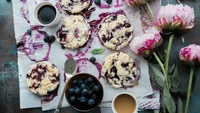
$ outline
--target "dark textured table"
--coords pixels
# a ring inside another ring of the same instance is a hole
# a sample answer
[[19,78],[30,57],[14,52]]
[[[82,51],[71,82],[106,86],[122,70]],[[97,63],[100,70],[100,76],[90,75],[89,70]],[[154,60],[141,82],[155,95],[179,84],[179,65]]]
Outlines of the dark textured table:
[[[19,103],[19,88],[18,75],[17,56],[16,41],[14,37],[14,31],[12,11],[12,2],[9,0],[0,0],[0,65],[0,113],[42,113],[41,108],[32,109],[20,110]],[[190,31],[182,36],[176,38],[174,41],[172,48],[173,48],[171,52],[176,54],[172,54],[172,58],[177,61],[178,59],[177,54],[179,51],[181,47],[186,46],[191,43],[193,43],[200,44],[200,1],[198,0],[179,0],[182,2],[194,8],[195,12],[195,27]],[[199,113],[200,109],[200,75],[200,69],[196,67],[195,74],[196,83],[193,90],[193,94],[191,98],[190,105],[189,113]],[[187,91],[187,88],[186,90],[188,80],[189,70],[187,66],[183,66],[180,62],[179,67],[182,78],[182,82],[181,87],[183,91]],[[161,5],[165,5],[168,3],[177,4],[176,0],[163,0]],[[70,108],[64,108],[63,107],[62,112],[71,113],[76,113]],[[182,43],[181,38],[182,37],[184,37],[186,43]],[[151,113],[151,111],[146,111],[143,113]],[[100,112],[98,108],[97,111],[93,112],[96,113]],[[53,113],[53,111],[46,111],[49,113]]]

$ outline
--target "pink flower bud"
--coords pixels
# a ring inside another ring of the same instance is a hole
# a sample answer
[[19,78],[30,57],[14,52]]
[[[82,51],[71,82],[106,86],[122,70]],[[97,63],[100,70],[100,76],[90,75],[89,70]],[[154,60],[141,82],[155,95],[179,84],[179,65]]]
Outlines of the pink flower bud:
[[144,34],[138,36],[133,39],[130,43],[130,45],[129,45],[131,49],[135,54],[140,55],[145,57],[149,56],[152,51],[157,47],[162,44],[162,38],[160,34],[160,33],[161,32],[154,27],[150,27],[152,28],[147,29]]
[[125,0],[126,4],[129,6],[142,5],[146,3],[147,2],[145,1],[150,2],[155,0]]
[[188,30],[194,27],[194,10],[188,6],[187,5],[183,6],[182,4],[177,5],[173,5],[167,4],[169,5],[163,6],[158,10],[158,11],[156,15],[156,22],[153,23],[160,29],[164,31],[162,32],[170,32],[179,31],[183,32]]
[[200,46],[198,45],[192,44],[188,46],[181,49],[179,53],[179,56],[180,60],[190,64],[200,64]]

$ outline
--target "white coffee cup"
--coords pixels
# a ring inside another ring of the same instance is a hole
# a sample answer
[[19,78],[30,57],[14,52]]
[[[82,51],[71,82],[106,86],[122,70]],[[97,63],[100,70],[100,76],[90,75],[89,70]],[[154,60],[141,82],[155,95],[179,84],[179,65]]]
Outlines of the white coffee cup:
[[[122,113],[119,111],[123,111],[121,112],[123,113],[127,112],[126,111],[124,111],[129,109],[129,111],[131,111],[133,113],[137,113],[138,107],[138,103],[136,98],[131,94],[127,92],[122,92],[118,94],[113,98],[112,103],[112,109],[113,113]],[[133,105],[133,106],[131,105],[132,103]],[[118,103],[121,102],[120,104]],[[118,106],[119,104],[119,108]],[[119,110],[120,109],[122,110]]]
[[[61,19],[61,17],[60,13],[55,6],[56,5],[54,5],[50,2],[45,1],[41,1],[37,0],[37,2],[39,2],[35,8],[34,11],[34,16],[37,23],[42,26],[49,27],[53,27],[59,24]],[[41,8],[45,7],[43,6],[52,6],[55,10],[56,13],[55,16],[54,20],[49,23],[46,24],[41,22],[38,17],[38,14]]]

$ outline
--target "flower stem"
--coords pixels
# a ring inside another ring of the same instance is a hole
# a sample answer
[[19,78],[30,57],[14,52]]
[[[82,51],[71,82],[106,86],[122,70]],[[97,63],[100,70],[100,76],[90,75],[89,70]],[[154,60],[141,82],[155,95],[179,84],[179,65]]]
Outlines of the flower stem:
[[174,38],[174,34],[173,34],[171,35],[170,36],[170,37],[167,50],[167,54],[165,62],[166,64],[165,65],[166,79],[169,77],[167,77],[168,75],[169,61],[171,51],[172,43]]
[[166,80],[166,83],[168,89],[168,82],[167,77],[163,63],[161,61],[155,52],[153,52],[153,54],[155,58],[159,64],[161,68],[163,73]]
[[190,70],[190,74],[188,87],[187,96],[186,103],[185,112],[183,113],[188,113],[188,108],[191,95],[191,89],[193,78],[194,70],[194,66],[191,66]]
[[146,5],[150,14],[153,21],[154,23],[156,20],[154,16],[152,11],[148,2],[146,2]]
[[[159,64],[161,68],[164,75],[166,81],[165,82],[167,86],[168,89],[169,85],[168,87],[168,81],[166,72],[163,64],[155,52],[153,52],[153,54],[155,58]],[[166,113],[166,107],[164,103],[163,112],[164,113]],[[163,98],[163,100],[164,100],[164,99]]]

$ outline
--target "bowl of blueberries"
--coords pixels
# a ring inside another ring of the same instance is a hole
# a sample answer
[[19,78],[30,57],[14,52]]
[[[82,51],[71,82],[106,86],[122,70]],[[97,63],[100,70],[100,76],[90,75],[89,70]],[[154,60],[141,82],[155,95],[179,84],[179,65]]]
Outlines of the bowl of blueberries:
[[75,75],[69,79],[66,85],[65,89],[65,93],[66,99],[70,106],[71,106],[76,110],[82,112],[88,112],[93,110],[97,107],[98,107],[101,102],[103,98],[103,89],[102,85],[98,79],[94,76],[87,73],[82,73]]

